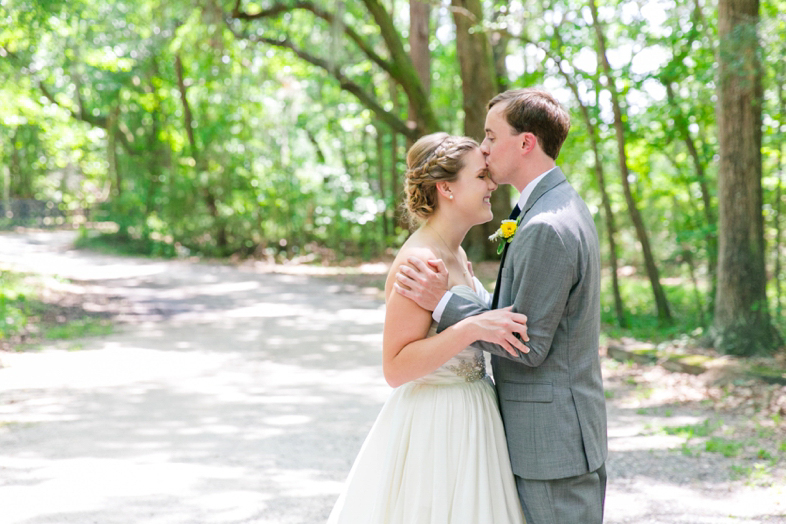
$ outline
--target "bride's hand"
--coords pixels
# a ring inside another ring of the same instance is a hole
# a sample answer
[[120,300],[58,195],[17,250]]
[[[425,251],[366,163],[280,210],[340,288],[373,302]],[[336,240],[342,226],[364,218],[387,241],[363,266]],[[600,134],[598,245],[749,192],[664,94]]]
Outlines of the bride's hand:
[[529,353],[529,348],[523,343],[529,340],[526,323],[527,319],[526,315],[512,311],[513,305],[505,308],[492,310],[479,315],[466,318],[462,321],[470,323],[478,340],[482,340],[499,345],[514,357],[518,357],[522,353]]

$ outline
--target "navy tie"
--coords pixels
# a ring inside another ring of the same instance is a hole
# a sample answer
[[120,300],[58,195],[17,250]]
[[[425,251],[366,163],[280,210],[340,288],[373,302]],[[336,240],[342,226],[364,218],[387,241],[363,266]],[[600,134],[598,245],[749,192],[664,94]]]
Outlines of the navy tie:
[[[506,243],[503,250],[497,277],[492,301],[492,308],[497,308],[498,306],[502,269],[506,256],[507,251],[509,244]],[[521,212],[520,206],[516,205],[511,212],[509,216],[509,220],[516,220]]]

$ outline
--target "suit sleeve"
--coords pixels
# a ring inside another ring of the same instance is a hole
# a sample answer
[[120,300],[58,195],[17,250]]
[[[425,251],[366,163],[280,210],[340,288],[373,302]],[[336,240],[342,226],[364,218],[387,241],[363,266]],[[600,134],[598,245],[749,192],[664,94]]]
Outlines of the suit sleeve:
[[[510,285],[513,311],[527,315],[528,334],[530,339],[526,344],[530,349],[529,353],[512,356],[501,346],[484,341],[476,341],[473,346],[489,353],[533,367],[539,366],[547,357],[555,334],[564,315],[571,289],[577,280],[575,254],[570,253],[558,232],[550,224],[543,222],[530,223],[517,234],[524,237],[515,239],[521,243],[507,255],[512,258],[503,270],[512,275],[510,280],[503,279],[502,285]],[[455,295],[448,303],[438,326],[439,332],[466,317],[483,313],[488,309]]]

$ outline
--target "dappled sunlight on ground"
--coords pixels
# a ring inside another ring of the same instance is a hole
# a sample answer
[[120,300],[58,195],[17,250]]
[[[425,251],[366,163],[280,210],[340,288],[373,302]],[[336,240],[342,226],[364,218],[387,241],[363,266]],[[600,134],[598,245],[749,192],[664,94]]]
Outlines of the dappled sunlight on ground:
[[[654,481],[646,477],[617,482],[613,497],[607,499],[607,516],[613,515],[613,522],[635,523],[639,522],[701,524],[758,524],[762,522],[784,522],[777,515],[783,515],[783,506],[773,502],[782,492],[772,491],[764,498],[762,491],[743,487],[734,490],[720,489],[713,493],[705,493],[700,496],[686,496],[686,491],[694,486],[683,486],[668,482]],[[713,508],[709,515],[706,508],[708,504]],[[766,517],[762,521],[762,515],[772,515],[772,518]]]
[[[0,245],[0,263],[8,267],[63,270],[62,276],[81,280],[69,291],[120,297],[109,305],[120,322],[112,335],[82,340],[80,351],[65,351],[55,342],[36,352],[4,353],[0,379],[0,498],[4,524],[47,522],[258,522],[318,522],[324,520],[367,430],[390,390],[381,375],[381,336],[384,307],[378,300],[349,295],[344,288],[295,275],[260,273],[184,261],[158,262],[133,259],[114,259],[63,249],[53,254],[34,242],[22,253],[21,242]],[[102,279],[92,259],[101,267],[112,268]]]
[[[206,513],[218,509],[225,513],[231,513],[234,518],[246,518],[252,516],[265,497],[260,493],[237,491],[206,499],[198,497],[205,487],[200,485],[210,479],[210,483],[243,479],[249,475],[245,467],[212,466],[201,464],[176,463],[155,455],[147,456],[137,456],[134,460],[86,457],[65,459],[54,462],[50,459],[25,459],[3,463],[3,469],[9,472],[24,472],[16,481],[21,485],[3,490],[12,502],[3,506],[4,522],[24,522],[44,515],[68,517],[68,515],[99,515],[115,505],[121,500],[155,498],[170,504],[174,501],[182,500]],[[179,516],[176,521],[187,522]]]
[[[786,480],[783,463],[756,458],[773,439],[758,441],[745,433],[750,421],[732,413],[717,412],[707,405],[706,384],[696,376],[668,372],[662,368],[604,360],[604,382],[611,401],[607,403],[609,415],[609,458],[607,464],[609,476],[609,496],[607,500],[606,522],[703,523],[737,523],[786,522]],[[751,448],[749,452],[726,456],[722,453],[706,451],[705,444],[712,438]],[[764,425],[773,422],[762,415]]]
[[[0,384],[0,520],[5,524],[41,524],[71,522],[182,524],[251,522],[257,524],[324,523],[378,410],[391,391],[381,373],[381,351],[384,304],[376,293],[361,294],[356,284],[303,276],[302,270],[277,270],[175,261],[118,258],[73,251],[56,233],[28,236],[4,235],[0,244],[0,266],[52,271],[79,282],[62,284],[72,291],[114,297],[102,304],[119,321],[114,334],[81,340],[78,351],[65,351],[72,346],[54,342],[37,351],[1,353]],[[609,391],[609,486],[606,523],[748,523],[764,521],[761,516],[786,514],[782,484],[759,486],[730,481],[729,472],[735,458],[696,456],[679,452],[685,440],[659,428],[702,424],[707,415],[695,410],[676,408],[673,400],[607,362],[604,366]],[[375,265],[365,270],[376,279],[384,269]]]

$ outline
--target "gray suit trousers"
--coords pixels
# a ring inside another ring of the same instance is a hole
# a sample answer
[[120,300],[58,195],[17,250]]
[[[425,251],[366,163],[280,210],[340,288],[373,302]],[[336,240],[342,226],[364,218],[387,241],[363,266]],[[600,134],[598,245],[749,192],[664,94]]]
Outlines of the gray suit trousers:
[[604,463],[598,470],[574,477],[552,480],[538,480],[526,479],[516,476],[516,484],[527,524],[601,524],[603,520],[606,485],[606,472]]

